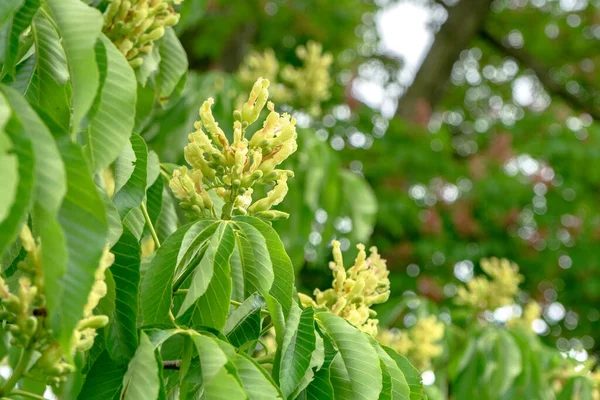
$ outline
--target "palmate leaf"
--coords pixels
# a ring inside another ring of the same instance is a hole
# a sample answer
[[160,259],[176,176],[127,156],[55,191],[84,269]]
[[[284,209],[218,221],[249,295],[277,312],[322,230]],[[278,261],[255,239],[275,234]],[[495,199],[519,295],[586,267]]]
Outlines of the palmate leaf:
[[202,399],[221,399],[225,400],[246,399],[246,395],[237,378],[231,373],[235,371],[235,366],[229,362],[227,354],[217,345],[217,340],[205,336],[195,335],[192,338],[199,354],[202,377],[203,393]]
[[[249,225],[256,229],[263,237],[268,251],[268,256],[272,267],[274,279],[269,293],[282,305],[284,315],[288,315],[293,303],[294,281],[294,272],[292,264],[276,231],[270,225],[259,219],[254,217],[236,217],[234,221]],[[264,278],[270,278],[266,275]]]
[[65,168],[54,139],[48,129],[21,95],[11,88],[3,87],[2,91],[26,128],[25,134],[29,136],[36,155],[34,165],[36,186],[35,191],[35,201],[33,210],[34,226],[34,237],[40,237],[44,246],[42,252],[42,262],[46,279],[46,297],[49,314],[52,315],[60,302],[59,294],[60,290],[59,279],[65,271],[67,262],[67,250],[64,234],[56,218],[63,198],[67,189]]
[[5,126],[11,116],[11,111],[8,104],[3,97],[0,101],[0,171],[2,171],[3,190],[0,193],[0,221],[2,221],[7,217],[16,195],[18,183],[18,170],[19,164],[17,156],[12,153],[12,141],[5,131]]
[[261,311],[265,301],[256,293],[249,297],[238,307],[232,311],[228,317],[222,332],[227,338],[232,345],[238,348],[243,345],[259,338],[261,330]]
[[279,375],[278,380],[285,399],[290,398],[298,386],[310,367],[311,357],[316,348],[316,340],[314,324],[314,309],[311,307],[302,310],[296,305],[294,305],[286,322],[286,326],[280,353],[281,360],[279,364]]
[[113,201],[122,219],[134,208],[138,207],[142,202],[145,196],[147,176],[147,167],[148,151],[145,142],[141,136],[134,134],[130,136],[131,147],[135,155],[134,168],[126,183],[114,194]]
[[282,394],[277,389],[277,387],[267,372],[263,369],[251,358],[243,354],[237,354],[233,356],[233,363],[236,368],[238,376],[242,383],[244,389],[250,400],[269,400],[282,398]]
[[180,252],[185,251],[181,244],[188,231],[193,229],[200,242],[207,240],[214,232],[219,224],[211,220],[204,220],[184,226],[171,235],[167,239],[157,251],[142,281],[141,294],[141,306],[145,324],[156,324],[165,322],[170,311],[173,292],[173,281],[178,259]]
[[125,364],[132,358],[138,346],[137,321],[138,307],[138,292],[140,277],[140,270],[141,252],[138,240],[126,229],[117,243],[111,250],[115,256],[115,260],[110,269],[116,285],[115,309],[108,330],[107,345],[111,358],[118,363]]
[[[4,0],[0,5],[0,31],[4,29],[10,21],[10,20],[18,9],[24,4],[24,0]],[[0,52],[0,63],[4,63],[4,52]],[[2,47],[0,44],[0,50]]]
[[155,358],[154,347],[147,335],[143,331],[140,335],[140,344],[134,356],[129,363],[127,371],[123,379],[123,388],[120,399],[125,400],[158,399],[161,385],[160,380],[159,369]]
[[201,311],[197,315],[199,324],[221,330],[225,325],[229,308],[231,293],[231,281],[229,260],[235,244],[233,231],[229,223],[223,221],[212,236],[201,261],[195,269],[188,291],[178,312],[178,317],[184,314],[197,301],[196,307]]
[[67,90],[69,75],[65,53],[60,44],[60,37],[52,24],[43,14],[39,13],[35,17],[32,24],[32,31],[36,53],[35,54],[35,69],[31,75],[32,83],[28,85],[29,89],[24,92],[31,103],[41,109],[55,121],[64,131],[68,131],[70,118],[70,102]]
[[513,384],[515,380],[522,371],[522,359],[520,350],[514,338],[507,332],[499,329],[491,351],[493,356],[488,357],[489,362],[488,365],[494,365],[493,373],[486,375],[490,377],[489,385],[487,385],[491,398],[498,398],[504,394]]
[[118,156],[130,137],[134,125],[135,107],[137,95],[136,90],[135,75],[124,56],[103,33],[96,47],[96,52],[103,52],[104,57],[97,57],[101,80],[102,86],[98,94],[96,109],[87,129],[87,136],[86,153],[91,161],[93,170],[97,171],[111,164]]
[[123,380],[126,370],[126,366],[120,366],[111,359],[107,351],[103,351],[96,360],[86,376],[84,383],[77,398],[80,400],[111,400],[118,399],[121,393],[123,385]]
[[[40,6],[40,0],[27,0],[19,2],[23,4],[16,12],[7,27],[6,35],[3,39],[0,49],[2,52],[2,58],[1,60],[4,64],[4,70],[12,77],[15,73],[15,64],[19,61],[19,57],[21,42],[20,38],[23,33],[29,27],[34,16]],[[7,13],[14,11],[15,1],[9,1],[7,5]]]
[[[234,273],[239,276],[239,270],[243,271],[245,291],[249,292],[258,291],[265,299],[279,339],[283,336],[285,317],[289,314],[293,300],[293,290],[294,274],[291,262],[277,234],[272,227],[255,217],[235,217],[233,221],[236,227],[237,239],[236,243],[240,258],[240,265],[234,264]],[[242,236],[246,239],[241,241]]]
[[150,266],[147,270],[142,281],[141,292],[141,307],[145,325],[164,323],[167,318],[171,306],[173,287],[173,278],[181,241],[186,233],[194,224],[189,224],[182,227],[170,236],[167,239],[157,251],[152,261]]
[[393,358],[379,345],[375,339],[370,338],[371,345],[375,348],[382,363],[382,372],[385,367],[384,376],[385,379],[386,374],[389,378],[389,398],[396,400],[409,400],[411,390],[402,370]]
[[7,110],[10,110],[8,102],[4,95],[0,93],[0,107],[3,111],[4,122],[9,115],[9,118],[4,127],[5,133],[12,142],[12,153],[15,154],[18,161],[18,183],[15,194],[14,199],[19,201],[13,201],[6,218],[0,224],[0,258],[4,254],[8,247],[16,238],[20,227],[24,220],[34,197],[35,181],[34,169],[30,167],[34,164],[34,155],[33,144],[25,132],[22,124],[18,117],[11,112],[7,116]]
[[64,275],[60,278],[56,298],[60,299],[52,319],[52,327],[62,346],[67,349],[71,340],[71,334],[77,322],[81,319],[84,306],[87,302],[88,295],[91,289],[102,252],[107,241],[108,229],[107,221],[103,202],[92,180],[80,147],[75,144],[65,140],[59,146],[62,157],[65,164],[67,176],[67,192],[59,213],[59,221],[64,231],[67,244],[68,255],[67,268]]
[[396,364],[401,371],[409,387],[409,396],[410,400],[421,400],[425,398],[421,375],[417,369],[403,356],[399,354],[394,350],[388,347],[382,346],[381,347]]
[[169,27],[165,30],[165,34],[158,42],[159,52],[161,61],[159,67],[156,83],[158,89],[160,102],[163,103],[167,101],[182,79],[184,78],[188,68],[188,59],[184,49],[176,35],[173,27]]
[[316,319],[335,345],[339,352],[331,366],[331,381],[337,399],[339,392],[340,398],[367,399],[378,399],[382,389],[382,372],[378,356],[375,349],[371,345],[365,334],[358,330],[341,317],[328,312],[320,312],[316,314]]
[[69,67],[72,91],[72,129],[74,134],[79,132],[81,122],[93,103],[99,86],[99,73],[96,61],[95,45],[103,27],[103,18],[100,11],[87,5],[79,0],[47,0],[46,2],[52,17],[58,28],[66,55]]

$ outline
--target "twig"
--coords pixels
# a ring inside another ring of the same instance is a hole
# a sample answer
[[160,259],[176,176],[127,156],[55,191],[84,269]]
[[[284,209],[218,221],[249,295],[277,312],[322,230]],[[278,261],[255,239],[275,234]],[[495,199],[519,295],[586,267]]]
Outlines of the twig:
[[141,204],[141,209],[144,216],[144,218],[148,226],[153,239],[157,249],[161,246],[159,239],[153,225],[147,210],[146,205],[143,201]]
[[179,370],[181,365],[182,360],[166,360],[164,361],[163,362],[163,369],[168,370]]

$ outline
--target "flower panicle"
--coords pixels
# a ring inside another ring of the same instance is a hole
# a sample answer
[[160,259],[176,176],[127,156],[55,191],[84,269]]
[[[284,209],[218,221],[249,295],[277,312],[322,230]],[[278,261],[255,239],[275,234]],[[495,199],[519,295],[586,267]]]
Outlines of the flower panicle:
[[[227,219],[234,215],[253,215],[266,220],[275,220],[289,217],[286,213],[271,209],[283,201],[288,191],[287,180],[293,176],[293,172],[276,168],[297,150],[296,120],[289,115],[276,113],[274,104],[268,101],[269,93],[269,80],[258,77],[247,99],[239,110],[234,111],[234,120],[231,141],[213,116],[212,109],[215,100],[211,98],[204,102],[199,111],[200,119],[194,126],[196,131],[189,135],[189,141],[184,150],[185,158],[191,169],[184,166],[175,170],[170,181],[171,190],[189,216],[196,217],[216,216],[213,201],[209,193],[212,192],[224,201],[221,218]],[[258,120],[266,106],[268,113],[260,129],[247,139],[247,128]],[[272,187],[265,197],[253,202],[252,195],[257,185],[268,185]]]
[[378,320],[374,318],[377,313],[369,307],[375,304],[383,303],[389,298],[390,290],[390,284],[385,260],[381,259],[375,247],[370,248],[370,254],[367,258],[364,245],[357,244],[358,253],[353,266],[346,270],[344,265],[340,242],[333,240],[333,260],[329,265],[333,273],[333,278],[332,288],[322,291],[318,289],[314,291],[314,299],[304,294],[299,295],[303,305],[324,308],[347,319],[350,323],[372,336],[376,336],[378,331]]
[[125,57],[133,68],[137,68],[143,64],[143,56],[152,52],[154,46],[154,42],[164,36],[166,28],[176,25],[181,17],[172,6],[180,4],[182,0],[109,0],[107,9],[104,14],[104,26],[103,31]]
[[524,280],[523,276],[519,272],[518,266],[514,263],[506,259],[500,259],[493,257],[488,259],[482,259],[480,263],[482,270],[486,273],[489,278],[482,276],[478,276],[467,282],[465,286],[459,287],[455,301],[458,305],[464,305],[480,311],[486,310],[490,310],[507,305],[513,304],[516,296],[519,290],[519,284]]
[[33,349],[41,355],[30,370],[33,375],[39,374],[47,379],[49,384],[57,385],[76,369],[70,360],[75,352],[89,350],[93,345],[97,329],[106,326],[109,317],[102,315],[94,315],[93,311],[107,292],[104,276],[106,269],[114,262],[114,256],[106,247],[104,251],[95,274],[95,280],[80,319],[72,333],[71,349],[66,351],[57,342],[50,327],[46,302],[42,248],[42,244],[39,238],[35,238],[27,225],[23,225],[20,235],[21,243],[28,256],[17,264],[21,274],[18,279],[16,288],[13,293],[4,279],[0,278],[0,319],[5,322],[5,327],[11,335],[11,346]]

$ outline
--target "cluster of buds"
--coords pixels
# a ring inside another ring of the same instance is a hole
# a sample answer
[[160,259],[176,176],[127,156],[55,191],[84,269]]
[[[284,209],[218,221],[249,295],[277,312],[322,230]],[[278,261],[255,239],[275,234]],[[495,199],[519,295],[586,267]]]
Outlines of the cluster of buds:
[[443,351],[443,346],[438,342],[444,337],[444,324],[433,315],[426,318],[420,319],[410,328],[404,331],[396,329],[384,330],[377,336],[377,340],[383,345],[390,347],[408,358],[419,370],[424,371],[431,368],[431,363],[433,359],[441,355]]
[[499,259],[494,257],[489,259],[481,259],[480,264],[482,269],[491,279],[481,276],[476,277],[467,282],[465,286],[459,288],[455,300],[456,304],[468,306],[480,311],[487,310],[492,310],[507,305],[513,304],[516,296],[519,290],[519,285],[523,280],[523,276],[519,274],[517,265],[505,259]]
[[332,82],[329,70],[334,58],[328,53],[323,53],[322,45],[315,42],[308,42],[306,46],[300,46],[296,48],[296,53],[301,62],[300,68],[288,65],[280,69],[280,65],[273,51],[269,49],[261,53],[257,52],[252,52],[247,55],[238,73],[238,78],[243,85],[249,87],[258,76],[267,77],[271,82],[273,87],[272,91],[273,99],[278,102],[286,103],[298,108],[305,108],[312,116],[318,116],[321,112],[320,104],[330,97],[330,89]]
[[367,258],[364,245],[356,245],[359,251],[353,266],[346,270],[344,266],[339,241],[333,241],[333,260],[330,264],[334,277],[332,288],[322,291],[317,288],[314,292],[315,299],[303,294],[299,295],[301,301],[304,306],[314,306],[318,308],[324,308],[333,313],[343,317],[356,327],[372,336],[376,336],[378,331],[378,320],[374,318],[377,313],[369,308],[373,305],[385,302],[389,298],[390,290],[390,283],[388,277],[389,272],[386,266],[386,261],[381,258],[374,246],[370,250],[370,254]]
[[333,61],[332,55],[328,53],[323,54],[323,49],[321,44],[314,42],[308,42],[306,47],[300,46],[295,50],[298,57],[302,62],[302,67],[298,68],[291,66],[286,66],[282,72],[282,79],[288,84],[304,106],[306,106],[310,114],[315,115],[319,115],[321,111],[320,104],[330,97],[331,78],[329,73],[329,69]]
[[251,51],[245,58],[238,72],[238,78],[244,87],[251,88],[258,76],[270,80],[270,91],[271,99],[278,103],[287,103],[291,102],[293,98],[292,93],[283,83],[278,82],[278,78],[280,67],[279,63],[272,49],[268,49],[262,52]]
[[[271,209],[283,200],[288,190],[287,179],[292,177],[294,172],[275,168],[297,150],[295,119],[287,114],[280,114],[275,111],[273,103],[267,104],[269,81],[260,77],[255,83],[247,100],[239,110],[234,111],[233,139],[231,143],[216,121],[211,110],[214,101],[211,97],[202,105],[199,112],[201,120],[195,123],[196,131],[189,135],[189,143],[184,150],[185,159],[192,168],[182,167],[176,169],[170,182],[170,187],[174,195],[180,200],[180,204],[189,215],[198,217],[217,216],[213,201],[210,195],[211,191],[224,201],[220,218],[228,219],[233,215],[252,215],[268,220],[287,218],[289,214]],[[247,128],[258,119],[265,105],[269,111],[262,128],[254,133],[250,138],[246,138]],[[253,203],[252,198],[254,185],[268,185],[274,187],[265,197]]]
[[[0,319],[4,321],[5,327],[11,334],[11,345],[36,352],[40,355],[35,364],[32,371],[45,377],[52,384],[58,384],[66,379],[68,374],[73,372],[75,368],[68,360],[72,354],[66,357],[63,350],[53,337],[47,317],[42,260],[42,248],[40,243],[34,239],[28,227],[24,224],[20,236],[22,245],[27,253],[27,257],[17,265],[21,275],[18,280],[17,295],[13,294],[4,280],[0,277],[0,298],[1,302]],[[107,289],[104,280],[104,270],[113,263],[114,257],[106,248],[96,275],[96,280],[83,313],[83,318],[77,325],[73,333],[72,347],[71,352],[90,350],[96,335],[96,329],[103,327],[108,323],[108,318],[103,315],[93,315],[92,310],[97,306],[98,302],[106,293]]]
[[152,52],[154,42],[163,36],[167,27],[176,25],[179,21],[180,16],[173,8],[173,4],[180,4],[182,0],[110,0],[105,12],[104,33],[127,59],[133,68],[139,67],[143,62],[143,56]]

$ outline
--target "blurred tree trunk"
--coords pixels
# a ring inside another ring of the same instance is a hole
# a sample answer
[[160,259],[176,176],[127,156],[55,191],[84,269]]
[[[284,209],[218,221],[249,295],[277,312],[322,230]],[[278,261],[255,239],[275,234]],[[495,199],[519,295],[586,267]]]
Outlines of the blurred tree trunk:
[[423,63],[419,69],[412,84],[400,99],[397,111],[398,116],[417,123],[426,124],[432,109],[441,101],[454,64],[460,54],[479,33],[490,10],[491,0],[460,0],[455,6],[446,8],[448,12],[447,20],[441,27]]

